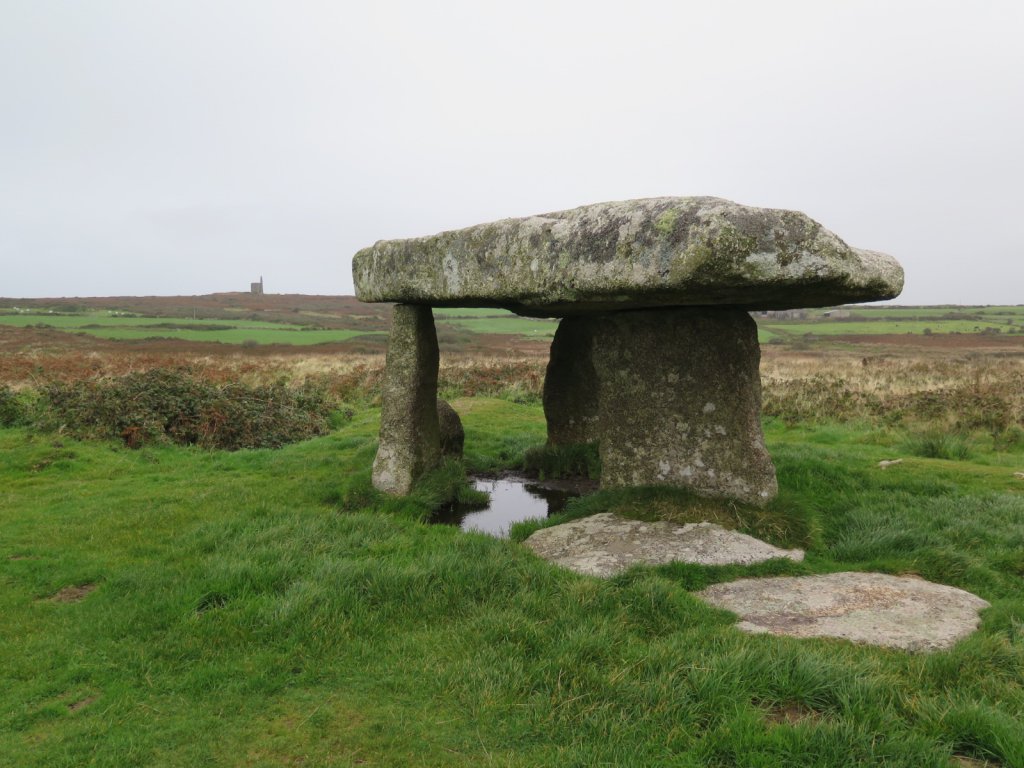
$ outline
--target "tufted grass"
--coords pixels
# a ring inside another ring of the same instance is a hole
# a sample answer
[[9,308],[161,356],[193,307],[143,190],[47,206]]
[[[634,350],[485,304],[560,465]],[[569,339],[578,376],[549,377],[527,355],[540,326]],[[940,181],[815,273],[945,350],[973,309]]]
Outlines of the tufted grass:
[[[975,445],[971,459],[953,461],[904,455],[906,434],[851,425],[812,426],[769,422],[766,435],[780,474],[781,497],[762,512],[717,505],[662,491],[600,493],[570,505],[567,516],[611,510],[639,516],[712,517],[783,544],[807,546],[808,560],[734,569],[676,565],[633,569],[607,581],[575,575],[542,562],[518,544],[420,522],[437,500],[459,485],[461,468],[448,464],[406,501],[382,498],[369,483],[377,413],[365,408],[331,435],[278,449],[215,453],[170,445],[132,450],[13,429],[0,430],[0,763],[6,766],[464,766],[952,766],[955,755],[1005,766],[1024,766],[1024,487],[1012,472],[1024,470],[1024,452]],[[974,591],[991,602],[980,631],[948,652],[923,656],[829,641],[747,636],[733,629],[731,615],[699,603],[692,590],[745,575],[831,572],[848,569],[911,573]],[[475,397],[454,402],[466,425],[468,462],[474,468],[513,466],[544,437],[539,406]],[[904,463],[881,470],[876,462],[899,457]]]

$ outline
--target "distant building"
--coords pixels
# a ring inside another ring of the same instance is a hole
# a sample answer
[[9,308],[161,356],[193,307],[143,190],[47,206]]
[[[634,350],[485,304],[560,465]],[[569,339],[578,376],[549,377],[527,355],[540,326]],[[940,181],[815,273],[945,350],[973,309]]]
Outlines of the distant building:
[[259,282],[254,282],[250,284],[250,293],[254,295],[263,295],[264,291],[263,282],[263,278],[261,275]]

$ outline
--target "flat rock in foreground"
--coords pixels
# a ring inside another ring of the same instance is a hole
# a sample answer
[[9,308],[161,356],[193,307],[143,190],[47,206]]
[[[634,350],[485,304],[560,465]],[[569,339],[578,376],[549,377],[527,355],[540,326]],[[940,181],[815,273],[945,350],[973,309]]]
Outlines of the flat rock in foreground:
[[655,565],[678,561],[703,565],[752,564],[775,558],[803,559],[804,553],[800,550],[779,549],[755,538],[708,523],[679,524],[668,522],[646,522],[621,518],[611,513],[602,513],[534,532],[524,543],[540,556],[556,564],[587,575],[607,577],[638,563]]
[[587,205],[576,209],[505,220],[414,239],[381,241],[357,253],[352,263],[356,294],[361,301],[463,306],[501,306],[526,315],[553,316],[637,308],[728,305],[747,309],[799,308],[895,298],[903,288],[903,272],[896,260],[884,254],[854,248],[801,212],[750,207],[713,197],[664,197]]
[[978,628],[980,610],[989,606],[986,601],[964,590],[932,583],[917,577],[848,572],[816,576],[747,579],[714,585],[697,595],[709,603],[738,614],[741,620],[737,626],[745,631],[799,637],[830,637],[912,651],[931,651],[949,648]]

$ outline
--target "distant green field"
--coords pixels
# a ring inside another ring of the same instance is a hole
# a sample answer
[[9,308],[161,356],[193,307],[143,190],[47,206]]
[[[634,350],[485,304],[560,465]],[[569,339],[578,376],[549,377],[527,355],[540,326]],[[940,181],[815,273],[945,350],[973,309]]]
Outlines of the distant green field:
[[764,323],[764,328],[780,335],[854,335],[901,334],[923,334],[927,329],[934,333],[961,333],[965,334],[980,333],[987,328],[995,327],[1004,332],[1013,327],[993,320],[982,321],[968,320],[928,321],[924,320],[888,321],[881,320],[860,322],[848,321],[823,322]]
[[[45,312],[0,314],[0,326],[30,327],[41,326],[116,340],[177,339],[193,342],[210,341],[232,344],[255,343],[261,344],[310,345],[347,340],[357,336],[386,333],[359,328],[309,329],[285,321],[113,315],[104,310],[73,314],[53,314]],[[761,343],[802,337],[808,335],[828,337],[842,335],[923,334],[927,331],[936,334],[980,334],[995,329],[1004,334],[1024,330],[1024,306],[954,307],[950,306],[898,307],[872,307],[848,309],[845,317],[823,317],[828,308],[808,310],[806,319],[796,320],[757,318]],[[504,335],[533,339],[551,339],[557,327],[558,320],[522,317],[507,310],[492,308],[434,308],[434,315],[438,322],[470,333]],[[337,318],[346,316],[324,313],[323,317]],[[11,308],[0,307],[0,313],[11,312]],[[316,313],[302,313],[307,318]]]
[[103,338],[121,340],[138,340],[156,338],[177,339],[189,341],[212,341],[231,344],[241,344],[245,343],[297,345],[301,346],[342,341],[358,336],[379,335],[384,332],[369,332],[343,329],[325,330],[305,330],[280,325],[276,327],[260,328],[237,328],[226,330],[211,331],[129,328],[109,328],[83,329],[79,331]]
[[[43,326],[70,332],[84,333],[102,338],[120,340],[171,339],[239,344],[248,343],[297,345],[302,346],[342,341],[358,336],[382,333],[350,329],[305,329],[301,326],[279,323],[245,320],[224,320],[111,316],[105,313],[85,313],[78,315],[27,314],[0,315],[0,325],[19,327]],[[169,324],[178,327],[160,327]]]
[[457,307],[447,308],[434,308],[433,313],[436,318],[470,318],[493,317],[517,317],[517,315],[508,310],[496,308],[465,308]]
[[[113,316],[101,311],[69,315],[43,313],[0,315],[0,324],[25,327],[43,324],[60,329],[91,330],[85,326],[124,327],[143,328],[170,323],[183,326],[231,326],[237,328],[250,328],[259,329],[288,327],[278,323],[237,319],[221,320],[215,319],[143,316]],[[154,330],[170,330],[158,328]]]
[[[983,307],[943,306],[926,306],[922,307],[873,307],[853,308],[849,310],[850,318],[879,319],[933,319],[937,318],[966,319],[978,316],[990,317],[994,320],[998,318],[1003,320],[1010,319],[1024,319],[1024,306],[987,306]],[[816,318],[828,310],[811,310],[811,317]]]
[[511,313],[507,316],[468,318],[449,317],[439,318],[444,322],[476,333],[493,334],[511,334],[529,337],[548,338],[553,337],[558,324],[556,320],[546,319],[536,319],[518,316]]

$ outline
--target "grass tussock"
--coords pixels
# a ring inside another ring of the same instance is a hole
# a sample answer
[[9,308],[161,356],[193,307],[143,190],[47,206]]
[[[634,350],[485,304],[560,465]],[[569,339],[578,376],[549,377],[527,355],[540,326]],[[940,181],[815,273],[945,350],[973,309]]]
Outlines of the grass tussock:
[[535,475],[540,479],[567,478],[579,477],[596,480],[600,478],[601,464],[597,443],[575,445],[555,445],[547,444],[529,448],[523,456],[522,465],[523,471]]
[[934,430],[910,435],[905,443],[907,452],[918,457],[951,460],[965,460],[971,458],[972,448],[968,436],[961,433],[953,433]]

